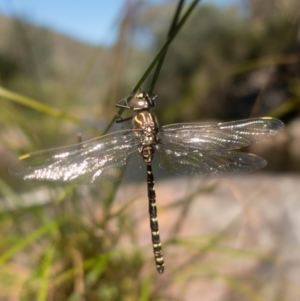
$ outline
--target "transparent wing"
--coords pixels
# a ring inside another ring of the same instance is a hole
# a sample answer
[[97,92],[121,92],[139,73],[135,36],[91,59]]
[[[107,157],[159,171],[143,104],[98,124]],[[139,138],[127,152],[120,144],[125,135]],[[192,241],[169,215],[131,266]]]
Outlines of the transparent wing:
[[29,179],[73,182],[85,184],[94,183],[100,177],[119,167],[126,165],[127,160],[132,154],[136,153],[140,142],[135,135],[133,130],[123,130],[78,144],[67,147],[47,150],[22,156],[17,164],[9,170],[14,175],[25,180]]
[[232,174],[241,174],[254,171],[264,167],[268,163],[263,159],[254,155],[245,153],[223,150],[202,151],[196,150],[189,152],[185,149],[181,148],[165,151],[164,149],[158,148],[161,155],[160,167],[169,171],[172,173],[180,175],[189,175],[197,177],[201,177],[214,178]]
[[162,127],[158,135],[158,139],[163,146],[171,150],[179,146],[184,147],[188,149],[199,148],[202,150],[229,150],[236,149],[264,140],[277,134],[284,126],[280,120],[274,118],[265,117],[261,118],[257,118],[221,123],[191,123],[170,125]]
[[264,117],[216,124],[210,123],[201,123],[179,124],[166,126],[161,129],[158,135],[159,144],[157,145],[157,149],[161,156],[160,167],[168,170],[173,173],[183,175],[190,175],[204,177],[221,177],[230,174],[238,174],[250,172],[260,169],[266,165],[266,161],[259,157],[250,154],[231,151],[266,139],[275,135],[283,128],[283,123],[279,120],[272,118]]

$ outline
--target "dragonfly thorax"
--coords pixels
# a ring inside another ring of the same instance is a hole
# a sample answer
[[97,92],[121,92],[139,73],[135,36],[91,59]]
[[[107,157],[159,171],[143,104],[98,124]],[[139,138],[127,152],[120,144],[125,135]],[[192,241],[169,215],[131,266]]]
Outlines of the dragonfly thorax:
[[156,118],[151,112],[147,111],[144,111],[139,113],[134,117],[132,121],[133,128],[135,131],[136,129],[135,134],[140,137],[142,141],[141,141],[143,145],[151,144],[156,143],[156,135],[158,131],[158,123]]
[[144,160],[146,164],[151,164],[152,160],[155,150],[154,146],[158,143],[157,139],[158,127],[158,123],[155,116],[148,111],[144,111],[137,114],[133,119],[133,129],[135,130],[135,134],[140,140],[140,144],[139,151]]

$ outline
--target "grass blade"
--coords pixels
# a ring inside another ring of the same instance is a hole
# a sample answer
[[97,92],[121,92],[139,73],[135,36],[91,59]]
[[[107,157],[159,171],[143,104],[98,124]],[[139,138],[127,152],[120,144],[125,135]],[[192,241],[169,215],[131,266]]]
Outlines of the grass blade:
[[[173,30],[171,35],[159,51],[153,60],[140,79],[133,89],[131,93],[132,96],[136,94],[136,93],[139,89],[150,73],[158,62],[164,55],[169,46],[172,42],[179,32],[196,6],[199,1],[200,0],[194,0],[189,7],[184,15],[179,22],[175,29]],[[114,123],[117,118],[117,116],[121,116],[124,110],[125,109],[120,109],[116,115],[111,121],[106,128],[103,133],[107,133],[108,131]]]
[[[176,28],[178,22],[179,16],[181,12],[185,1],[184,0],[180,0],[178,3],[176,11],[173,19],[168,33],[167,38],[170,38],[172,34]],[[154,88],[156,82],[160,71],[165,57],[167,52],[167,48],[163,55],[159,60],[154,74],[152,80],[149,91],[149,92],[151,95]]]
[[42,269],[41,284],[38,293],[37,300],[40,301],[46,301],[47,299],[47,295],[50,279],[50,274],[52,263],[54,256],[54,247],[51,247],[47,249],[42,265]]
[[91,130],[95,130],[95,128],[90,126],[86,123],[71,115],[59,109],[43,104],[36,100],[22,95],[9,90],[2,87],[0,87],[0,96],[1,96],[6,99],[32,109],[39,112],[61,119],[67,120],[78,125],[83,128]]
[[55,232],[58,228],[62,221],[58,220],[56,220],[56,221],[48,223],[44,225],[32,233],[23,238],[0,256],[0,265],[3,264],[18,252],[25,248],[26,247],[30,244],[38,239],[44,235],[48,233]]

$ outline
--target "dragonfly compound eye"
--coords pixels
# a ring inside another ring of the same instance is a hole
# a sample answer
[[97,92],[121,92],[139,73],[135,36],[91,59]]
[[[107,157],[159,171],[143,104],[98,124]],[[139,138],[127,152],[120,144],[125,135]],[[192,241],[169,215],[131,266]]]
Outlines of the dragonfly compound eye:
[[130,101],[130,106],[133,110],[137,111],[142,110],[147,110],[152,107],[154,107],[154,102],[152,98],[147,94],[149,93],[142,92],[137,94],[136,94],[134,98]]

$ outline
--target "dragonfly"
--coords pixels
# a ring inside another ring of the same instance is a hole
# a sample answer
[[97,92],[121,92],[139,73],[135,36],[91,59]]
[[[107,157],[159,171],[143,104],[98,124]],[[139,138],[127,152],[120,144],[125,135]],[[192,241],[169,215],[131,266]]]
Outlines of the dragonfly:
[[[160,156],[159,167],[178,175],[186,175],[196,177],[216,178],[229,175],[242,174],[255,171],[264,167],[267,163],[264,159],[252,154],[236,151],[238,149],[274,136],[285,126],[280,120],[269,117],[264,117],[219,123],[185,123],[173,124],[160,127],[155,116],[150,110],[155,107],[157,96],[143,92],[139,92],[133,96],[124,98],[117,103],[116,107],[133,111],[132,128],[118,131],[84,142],[70,146],[27,154],[20,157],[18,163],[9,170],[13,175],[24,180],[42,180],[72,182],[80,184],[89,184],[96,183],[107,176],[112,169],[125,167],[131,157],[138,156],[146,166],[146,173],[151,235],[154,257],[158,273],[163,274],[165,266],[157,215],[156,197],[152,164],[154,156]],[[139,169],[138,162],[134,168]]]

